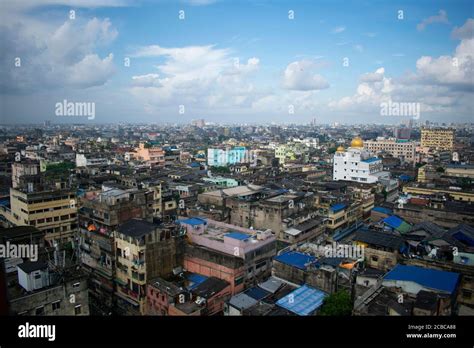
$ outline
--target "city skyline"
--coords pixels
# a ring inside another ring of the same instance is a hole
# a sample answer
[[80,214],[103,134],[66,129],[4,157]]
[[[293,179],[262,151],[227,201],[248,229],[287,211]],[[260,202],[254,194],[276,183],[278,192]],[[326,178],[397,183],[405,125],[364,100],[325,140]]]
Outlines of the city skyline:
[[[428,120],[437,123],[468,122],[472,119],[473,70],[473,33],[472,5],[467,1],[446,1],[381,3],[310,1],[287,2],[213,1],[124,1],[120,0],[82,1],[3,2],[1,34],[3,45],[1,76],[2,123],[42,123],[45,119],[57,123],[187,123],[200,118],[215,123],[284,123],[305,124],[316,118],[318,123],[362,123],[397,124],[411,117],[422,123]],[[420,109],[419,119],[410,115],[381,115],[381,105],[388,102],[417,104]],[[56,105],[65,101],[94,104],[94,118],[80,114],[57,115]]]

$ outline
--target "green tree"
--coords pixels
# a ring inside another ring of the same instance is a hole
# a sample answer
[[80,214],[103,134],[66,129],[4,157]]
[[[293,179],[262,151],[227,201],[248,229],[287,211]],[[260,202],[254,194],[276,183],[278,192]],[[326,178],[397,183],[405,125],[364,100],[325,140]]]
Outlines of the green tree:
[[332,294],[325,298],[322,306],[319,312],[320,315],[325,316],[350,316],[352,312],[352,303],[350,293],[344,290],[342,290]]

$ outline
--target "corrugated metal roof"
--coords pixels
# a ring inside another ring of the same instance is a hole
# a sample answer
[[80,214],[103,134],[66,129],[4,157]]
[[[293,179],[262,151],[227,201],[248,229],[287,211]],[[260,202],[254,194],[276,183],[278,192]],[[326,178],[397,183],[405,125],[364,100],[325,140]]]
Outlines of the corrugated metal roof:
[[295,267],[300,269],[305,270],[309,264],[314,263],[318,260],[313,256],[304,254],[299,252],[290,251],[285,253],[284,253],[275,257],[275,260]]
[[178,222],[185,224],[193,225],[197,225],[206,224],[206,219],[197,217],[193,217],[193,218],[178,220]]
[[323,301],[327,294],[321,291],[306,285],[304,285],[299,288],[293,291],[289,294],[277,301],[277,305],[286,309],[296,314],[301,316],[305,316],[309,315],[322,305]]
[[334,212],[337,212],[343,209],[347,206],[345,203],[338,203],[336,204],[335,204],[331,206],[331,210]]
[[459,275],[458,273],[443,271],[415,266],[401,265],[397,264],[393,270],[392,270],[384,276],[384,280],[408,281],[417,283],[427,288],[452,293],[456,290],[457,285],[459,281]]
[[241,240],[242,241],[251,238],[251,236],[243,233],[237,232],[231,232],[224,235],[226,237],[232,238],[237,240]]

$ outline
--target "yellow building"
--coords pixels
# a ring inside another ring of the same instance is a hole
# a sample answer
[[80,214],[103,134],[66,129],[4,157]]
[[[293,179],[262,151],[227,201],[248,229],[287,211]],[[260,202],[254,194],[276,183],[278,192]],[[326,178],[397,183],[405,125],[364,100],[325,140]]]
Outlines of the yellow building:
[[10,188],[10,209],[3,211],[4,217],[13,225],[19,226],[26,225],[34,226],[42,231],[46,231],[45,240],[52,245],[52,241],[68,241],[77,231],[77,211],[76,194],[72,191],[65,189],[35,192],[24,192],[26,191]]
[[171,274],[172,270],[177,266],[177,253],[179,249],[177,245],[177,238],[184,238],[184,233],[180,234],[181,228],[175,224],[165,225],[157,225],[141,219],[132,219],[120,225],[114,233],[116,246],[116,269],[115,282],[117,283],[116,296],[119,313],[123,315],[144,315],[146,311],[146,281],[153,278]]
[[454,146],[455,130],[451,128],[422,128],[421,133],[421,147],[427,147],[439,150],[447,150],[452,151]]
[[421,186],[404,186],[402,191],[406,194],[418,195],[427,196],[433,196],[437,194],[444,193],[449,194],[453,200],[469,202],[474,202],[474,192],[468,192],[452,188],[432,188],[426,187],[419,185]]

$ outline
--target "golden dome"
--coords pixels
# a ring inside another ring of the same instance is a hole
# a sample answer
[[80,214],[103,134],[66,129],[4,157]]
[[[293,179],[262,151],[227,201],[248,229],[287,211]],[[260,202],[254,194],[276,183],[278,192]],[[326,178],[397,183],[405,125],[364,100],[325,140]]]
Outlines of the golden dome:
[[351,143],[351,147],[356,148],[363,148],[364,144],[363,146],[363,140],[359,137],[357,137],[353,139]]
[[344,147],[343,146],[339,146],[336,151],[339,152],[344,152]]

